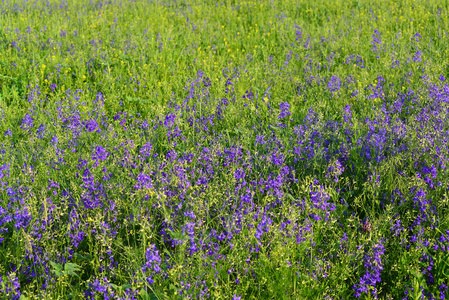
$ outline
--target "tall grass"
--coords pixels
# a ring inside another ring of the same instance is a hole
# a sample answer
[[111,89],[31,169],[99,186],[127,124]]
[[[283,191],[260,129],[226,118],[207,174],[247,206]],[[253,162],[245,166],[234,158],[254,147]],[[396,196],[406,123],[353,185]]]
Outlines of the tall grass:
[[0,4],[0,295],[6,299],[352,299],[445,299],[449,278],[448,159],[449,109],[448,18],[448,1],[205,1],[5,1]]

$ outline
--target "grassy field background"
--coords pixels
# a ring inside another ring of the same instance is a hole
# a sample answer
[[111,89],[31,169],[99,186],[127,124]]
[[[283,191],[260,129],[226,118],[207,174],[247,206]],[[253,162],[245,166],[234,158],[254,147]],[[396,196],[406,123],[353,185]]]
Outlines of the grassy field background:
[[448,150],[449,120],[448,1],[176,1],[2,1],[0,9],[0,296],[10,299],[445,299],[449,283]]

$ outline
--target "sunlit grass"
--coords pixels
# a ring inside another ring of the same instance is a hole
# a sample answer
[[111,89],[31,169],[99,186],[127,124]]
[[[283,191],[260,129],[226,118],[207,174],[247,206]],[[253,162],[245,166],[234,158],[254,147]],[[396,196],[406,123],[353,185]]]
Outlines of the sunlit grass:
[[286,1],[84,1],[10,2],[0,4],[0,295],[7,299],[241,299],[374,299],[444,299],[449,283],[447,174],[448,146],[448,4],[443,1]]

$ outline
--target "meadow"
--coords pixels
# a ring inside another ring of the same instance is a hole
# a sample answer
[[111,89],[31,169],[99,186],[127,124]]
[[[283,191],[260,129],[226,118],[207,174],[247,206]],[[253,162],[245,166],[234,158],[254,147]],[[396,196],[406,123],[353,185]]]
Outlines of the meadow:
[[235,0],[89,0],[3,0],[0,4],[0,299],[446,299],[449,285],[449,17],[447,0],[346,0],[270,0],[241,1]]

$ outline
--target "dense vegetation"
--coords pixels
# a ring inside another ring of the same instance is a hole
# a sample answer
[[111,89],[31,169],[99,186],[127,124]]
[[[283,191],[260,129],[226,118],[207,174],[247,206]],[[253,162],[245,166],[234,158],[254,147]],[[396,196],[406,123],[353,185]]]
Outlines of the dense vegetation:
[[446,299],[449,282],[449,168],[448,1],[379,0],[325,1],[286,0],[280,1],[197,1],[189,0],[81,1],[1,1],[0,8],[0,298],[4,299]]

